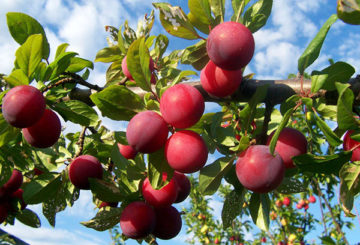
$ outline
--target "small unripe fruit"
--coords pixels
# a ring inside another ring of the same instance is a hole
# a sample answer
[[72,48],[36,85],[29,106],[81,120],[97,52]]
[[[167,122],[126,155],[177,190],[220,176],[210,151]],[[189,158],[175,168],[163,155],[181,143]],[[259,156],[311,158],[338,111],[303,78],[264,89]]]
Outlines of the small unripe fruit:
[[311,203],[315,203],[316,201],[316,200],[315,196],[311,195],[308,199],[309,202]]
[[246,188],[252,191],[260,193],[266,193],[271,191],[277,188],[281,183],[284,177],[285,167],[282,160],[280,156],[277,152],[274,152],[274,157],[270,152],[269,147],[264,145],[251,145],[248,149],[241,153],[236,163],[236,173],[239,180],[242,185]]
[[132,146],[128,145],[123,145],[119,143],[116,145],[118,145],[119,151],[123,157],[124,156],[127,159],[134,159],[137,154],[137,152]]
[[155,212],[151,206],[145,203],[140,201],[136,201],[131,203],[125,207],[121,215],[120,220],[120,226],[124,235],[128,237],[133,239],[137,239],[144,238],[154,231],[156,223],[156,216]]
[[28,143],[34,147],[41,148],[46,148],[51,146],[55,144],[58,140],[60,136],[61,132],[61,124],[60,120],[56,114],[56,113],[46,108],[41,118],[36,123],[29,127],[22,129],[23,136]]
[[[284,163],[286,168],[294,168],[295,166],[293,162],[292,157],[307,153],[307,141],[305,136],[299,131],[295,129],[291,128],[283,128],[279,136],[275,149],[280,155]],[[273,131],[268,138],[267,143],[267,145],[269,145],[273,136],[275,132],[276,131]]]
[[352,130],[350,130],[346,132],[343,140],[343,149],[346,151],[352,150],[352,154],[351,161],[359,161],[360,159],[360,142],[351,139],[351,135],[355,132]]
[[73,160],[69,166],[69,178],[73,185],[80,189],[90,189],[89,177],[90,178],[96,178],[101,179],[103,175],[103,169],[101,164],[96,157],[89,155],[81,155]]
[[117,207],[118,203],[119,202],[101,202],[100,206],[99,204],[99,209],[101,209],[101,208],[109,206],[110,207]]
[[206,66],[205,66],[201,72],[200,77],[201,84],[205,91],[212,95],[219,97],[225,97],[230,95],[234,93],[239,87],[242,80],[242,69],[234,70],[225,70],[218,67],[210,60]]
[[153,111],[143,111],[134,116],[130,121],[127,127],[126,136],[129,143],[136,151],[144,153],[150,153],[154,152],[158,150],[164,146],[167,139],[169,130],[167,125],[163,118],[157,113]]
[[207,160],[208,154],[208,150],[206,145],[204,141],[200,135],[195,132],[188,130],[184,130],[174,133],[167,141],[165,147],[165,156],[170,166],[175,170],[182,173],[193,173],[201,169],[205,164]]
[[255,47],[255,44],[253,36],[250,30],[246,28],[243,24],[236,22],[228,21],[230,22],[224,22],[218,25],[212,29],[208,37],[206,46],[208,54],[210,58],[215,64],[223,69],[232,70],[240,69],[244,67],[249,63],[253,56]]
[[291,203],[291,199],[288,197],[284,197],[283,199],[283,203],[287,208]]
[[44,112],[46,105],[45,99],[42,94],[39,90],[32,86],[26,85],[21,85],[13,88],[7,93],[3,99],[2,110],[3,115],[6,121],[14,127],[23,128],[29,127],[37,122],[42,116]]
[[[177,185],[174,179],[171,179],[169,183],[164,186],[160,189],[157,190],[152,188],[152,187],[148,178],[146,178],[143,183],[142,188],[142,193],[146,202],[155,207],[164,207],[169,206],[173,203],[174,203],[177,197]],[[163,180],[166,180],[168,174],[164,173],[163,176]]]
[[160,110],[163,117],[166,122],[176,128],[184,129],[192,126],[198,122],[202,115],[205,109],[205,105],[203,97],[199,91],[195,88],[187,84],[177,84],[167,89],[163,94],[160,100]]
[[177,209],[172,206],[168,206],[168,207],[161,208],[157,208],[155,209],[156,219],[156,223],[154,231],[151,233],[156,237],[164,240],[168,240],[173,238],[177,236],[181,229],[182,225],[182,220],[180,214],[177,210]]
[[187,198],[190,193],[191,189],[191,184],[189,180],[185,174],[175,171],[174,172],[173,179],[174,179],[177,185],[177,198],[174,203],[179,203],[183,201]]
[[282,207],[283,203],[281,200],[277,200],[276,199],[275,204],[277,207]]

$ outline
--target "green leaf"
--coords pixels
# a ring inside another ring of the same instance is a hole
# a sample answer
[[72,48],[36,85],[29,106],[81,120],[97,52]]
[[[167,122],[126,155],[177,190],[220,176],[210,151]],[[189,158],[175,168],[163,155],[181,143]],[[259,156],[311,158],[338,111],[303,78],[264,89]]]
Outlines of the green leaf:
[[235,190],[243,190],[244,187],[242,185],[239,181],[237,177],[236,170],[236,164],[234,164],[229,171],[225,174],[224,179],[229,183],[234,186]]
[[231,21],[237,22],[241,22],[241,16],[243,12],[245,7],[250,1],[251,0],[232,0],[232,6],[234,13],[231,18]]
[[88,127],[91,126],[96,126],[98,122],[99,119],[97,114],[95,110],[91,107],[83,102],[76,100],[71,100],[55,104],[55,108],[54,108],[62,117],[65,121],[70,121],[77,124]]
[[209,60],[206,49],[206,41],[204,40],[200,40],[199,42],[193,45],[186,48],[182,54],[181,59],[181,63],[186,64],[191,64],[195,69],[199,70],[203,69],[208,62]]
[[90,61],[79,57],[74,57],[70,60],[70,64],[67,68],[66,71],[72,73],[76,73],[81,71],[86,68],[94,69],[94,68],[93,62]]
[[229,193],[226,195],[223,207],[221,216],[222,216],[223,229],[230,227],[233,221],[236,217],[242,213],[242,210],[245,196],[246,192],[247,192],[245,188],[240,189],[242,190],[233,190]]
[[342,204],[342,207],[346,215],[351,217],[355,217],[355,215],[351,213],[351,211],[353,207],[354,202],[354,198],[360,191],[360,166],[359,162],[352,163],[348,162],[341,168],[340,173],[340,200]]
[[293,108],[295,107],[297,103],[301,98],[299,95],[295,94],[290,97],[284,102],[280,105],[280,111],[282,115],[285,115],[288,110]]
[[188,78],[187,77],[192,75],[196,75],[198,74],[194,71],[190,70],[183,70],[185,71],[181,71],[175,78],[171,84],[171,86],[173,86],[179,83],[185,81],[183,80],[188,80]]
[[206,34],[209,34],[210,30],[210,25],[207,25],[203,23],[199,20],[197,16],[196,16],[191,12],[189,12],[187,16],[191,24],[196,28],[202,32]]
[[95,62],[101,62],[108,63],[118,61],[122,59],[122,57],[120,49],[118,46],[110,46],[112,47],[107,47],[102,49],[97,53],[95,58]]
[[89,228],[91,228],[98,231],[104,231],[109,229],[113,227],[119,223],[120,217],[123,210],[122,208],[118,208],[107,207],[100,209],[96,216],[89,221],[85,222],[81,222],[81,224]]
[[337,103],[337,121],[339,129],[347,130],[348,129],[356,129],[358,128],[358,124],[354,117],[353,111],[352,111],[354,99],[354,95],[351,89],[349,89],[349,84],[334,83],[337,89],[339,95]]
[[293,161],[295,165],[299,168],[300,172],[306,172],[324,174],[329,174],[327,175],[333,174],[338,176],[339,172],[343,165],[349,161],[353,152],[342,152],[336,154],[319,156],[315,155],[309,153],[293,157]]
[[14,127],[7,123],[4,118],[2,114],[0,114],[0,147],[1,147],[8,144],[13,140],[17,138],[17,137],[20,133],[21,132],[20,129]]
[[250,7],[247,10],[244,15],[243,19],[244,25],[253,33],[254,33],[259,30],[259,29],[265,25],[271,13],[273,2],[273,0],[259,0]]
[[190,10],[190,11],[193,15],[197,16],[197,20],[198,18],[203,24],[210,25],[211,22],[213,18],[211,14],[211,10],[209,2],[209,0],[189,0],[188,2],[188,6]]
[[89,178],[90,188],[93,194],[99,199],[106,202],[114,202],[123,201],[126,197],[122,191],[113,183],[110,183],[104,180],[100,179],[93,178]]
[[147,47],[145,44],[145,38],[140,38],[132,43],[128,50],[126,61],[128,70],[134,79],[137,85],[144,90],[150,92],[151,90],[151,86],[150,82],[151,78],[151,72],[149,68],[150,60],[150,55]]
[[318,57],[324,41],[329,30],[331,26],[337,19],[337,15],[333,14],[325,23],[314,38],[307,47],[304,52],[301,56],[298,61],[298,69],[300,73],[300,74],[304,74],[305,69],[313,63]]
[[355,69],[350,65],[344,62],[335,62],[337,63],[333,64],[321,71],[313,71],[311,75],[311,92],[314,93],[318,92],[320,89],[324,89],[330,91],[334,90],[336,89],[335,84],[335,82],[339,82],[344,83],[348,82],[351,77],[355,72]]
[[[10,178],[12,174],[13,168],[14,167],[10,165],[12,164],[2,164],[4,163],[0,164],[0,186],[3,186]],[[3,157],[1,155],[0,157],[1,161],[4,161]]]
[[224,21],[225,11],[225,0],[209,0],[210,2],[211,9],[215,16],[215,18],[217,18],[219,17],[222,23]]
[[143,110],[145,107],[141,98],[136,94],[130,90],[123,86],[113,85],[106,88],[100,92],[95,93],[90,96],[91,99],[99,109],[102,113],[102,115],[110,118],[114,120],[130,120],[137,113]]
[[31,154],[27,151],[28,149],[29,148],[25,148],[17,144],[15,145],[6,144],[0,148],[0,155],[5,156],[6,156],[6,160],[7,164],[11,164],[16,166],[16,168],[22,171],[26,171],[33,168],[33,161],[29,158],[24,157]]
[[55,59],[61,55],[61,54],[65,53],[67,48],[69,45],[68,43],[62,43],[64,44],[60,44],[57,48],[55,56]]
[[254,223],[262,230],[266,231],[269,229],[270,217],[269,219],[270,207],[270,202],[268,194],[265,194],[253,193],[250,200],[250,204],[249,207],[251,216]]
[[7,20],[7,24],[11,35],[18,44],[23,45],[28,38],[28,37],[34,34],[41,34],[43,38],[42,47],[42,58],[46,59],[49,57],[50,49],[44,30],[40,23],[36,20],[30,16],[23,13],[14,12],[10,12],[6,14]]
[[209,34],[210,30],[211,22],[212,24],[214,20],[211,14],[211,10],[209,2],[209,0],[188,0],[188,4],[190,11],[188,14],[188,17],[192,25],[194,25],[197,29],[206,34]]
[[360,1],[358,0],[341,0],[337,1],[337,14],[340,19],[349,24],[360,25]]
[[269,149],[271,154],[274,154],[275,149],[277,141],[282,130],[287,124],[293,112],[293,108],[290,108],[285,114],[278,127],[273,135],[272,139],[271,140],[269,145]]
[[187,17],[181,8],[177,6],[173,6],[167,3],[153,3],[153,6],[160,11],[160,20],[162,25],[167,32],[172,35],[182,38],[191,40],[200,38],[199,36]]
[[26,225],[34,228],[38,228],[41,227],[41,223],[39,218],[36,213],[28,209],[24,209],[16,215],[16,219],[20,221],[22,223]]
[[43,36],[40,34],[33,34],[26,40],[24,44],[23,43],[16,52],[15,57],[16,55],[16,60],[15,62],[19,68],[23,71],[26,76],[30,78],[33,74],[42,59],[42,50]]
[[52,196],[61,185],[61,181],[60,176],[59,174],[49,173],[45,173],[38,176],[29,182],[25,187],[23,196],[25,203],[30,204],[35,204],[43,202],[51,198]]
[[14,69],[9,76],[4,77],[5,81],[13,87],[21,85],[28,85],[30,82],[28,77],[24,72],[22,69]]
[[156,37],[154,52],[155,50],[156,57],[160,58],[159,59],[159,60],[162,59],[163,54],[165,53],[169,43],[169,39],[164,35],[161,34]]
[[342,140],[336,135],[326,122],[321,119],[320,117],[315,114],[314,113],[316,122],[317,125],[324,134],[327,140],[330,145],[335,147],[340,145],[341,143],[342,145]]
[[69,181],[68,173],[65,169],[61,174],[62,175],[61,184],[59,188],[53,193],[52,197],[44,202],[42,206],[42,211],[44,215],[48,221],[51,226],[55,227],[55,222],[56,214],[64,210],[68,206],[72,206],[74,202],[79,198],[80,191]]
[[307,187],[299,180],[294,178],[285,177],[282,182],[280,186],[276,189],[277,192],[283,194],[293,194],[297,193],[306,192],[307,191]]
[[269,86],[268,84],[264,84],[266,85],[259,86],[254,94],[251,98],[248,103],[243,110],[242,109],[239,116],[243,126],[244,130],[248,130],[255,117],[257,106],[260,103],[265,99],[267,94],[267,90]]
[[72,58],[78,54],[74,52],[66,52],[61,54],[51,63],[50,63],[49,67],[52,71],[52,73],[50,77],[50,81],[51,80],[55,78],[61,74],[70,66]]
[[148,155],[148,161],[149,165],[148,170],[148,176],[151,186],[155,189],[159,189],[169,182],[167,181],[163,182],[162,175],[165,171],[167,174],[167,180],[171,179],[173,174],[173,170],[169,165],[166,160],[164,153],[164,149],[163,148],[153,153],[149,154]]
[[219,187],[224,176],[231,168],[235,159],[228,157],[223,157],[218,159],[215,162],[204,167],[200,170],[199,183],[199,191],[204,195],[211,195],[215,193]]

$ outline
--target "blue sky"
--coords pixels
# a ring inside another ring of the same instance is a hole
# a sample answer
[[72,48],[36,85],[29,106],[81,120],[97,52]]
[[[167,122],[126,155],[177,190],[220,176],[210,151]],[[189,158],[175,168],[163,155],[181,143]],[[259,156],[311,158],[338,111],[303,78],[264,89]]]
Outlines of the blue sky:
[[[12,39],[7,30],[5,14],[10,11],[23,12],[33,16],[43,24],[52,50],[52,58],[58,45],[65,42],[70,44],[69,50],[78,52],[81,57],[94,60],[97,51],[106,46],[106,38],[105,25],[119,26],[127,19],[132,27],[136,27],[136,22],[152,9],[150,0],[108,0],[104,1],[90,0],[31,0],[1,0],[0,9],[0,73],[9,74],[13,66],[14,55],[18,46]],[[266,27],[255,33],[255,54],[244,74],[255,73],[257,79],[285,79],[289,73],[297,73],[297,60],[307,45],[315,35],[317,31],[330,15],[336,12],[336,6],[335,1],[321,0],[274,0],[273,12]],[[42,216],[42,228],[34,229],[26,227],[17,222],[14,226],[0,227],[18,236],[32,245],[49,245],[72,244],[91,245],[110,244],[110,238],[107,232],[97,232],[84,227],[78,222],[90,220],[96,214],[90,191],[82,191],[79,199],[74,206],[58,214],[56,229],[51,228]],[[325,43],[319,59],[307,71],[325,68],[328,64],[328,59],[332,58],[336,61],[346,61],[353,65],[358,74],[360,67],[360,34],[358,26],[351,26],[338,21],[331,29]],[[88,81],[102,86],[105,81],[105,71],[108,66],[97,62],[94,69]],[[194,42],[177,38],[170,38],[169,50],[180,49]],[[105,119],[104,124],[112,130],[124,130],[126,124]],[[162,242],[159,244],[183,244],[186,236],[184,227],[181,233],[175,240],[168,242]],[[212,200],[211,205],[219,216],[222,203],[218,200]],[[187,13],[187,0],[174,0],[170,1],[162,0],[174,4],[180,4]],[[153,34],[165,33],[156,18]],[[37,205],[28,207],[41,215],[41,206]],[[207,103],[207,111],[219,109],[216,105]],[[73,131],[79,128],[69,124],[67,131]],[[217,156],[209,156],[209,162],[215,160]],[[353,233],[360,232],[358,223]],[[231,14],[229,10],[226,15],[228,21]],[[232,2],[227,0],[228,10]],[[355,243],[356,239],[354,234],[353,238]]]

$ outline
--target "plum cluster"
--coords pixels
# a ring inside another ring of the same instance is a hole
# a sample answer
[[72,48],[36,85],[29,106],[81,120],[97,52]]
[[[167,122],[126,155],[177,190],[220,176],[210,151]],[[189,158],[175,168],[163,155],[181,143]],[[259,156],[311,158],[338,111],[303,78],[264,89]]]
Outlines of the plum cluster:
[[250,30],[240,23],[229,21],[217,25],[209,34],[206,45],[207,53],[210,59],[207,65],[201,70],[200,79],[203,88],[211,95],[218,97],[225,97],[234,93],[240,85],[242,80],[242,73],[245,66],[249,63],[253,56],[255,47],[255,44],[253,36]]
[[[125,158],[130,159],[134,158],[138,152],[147,154],[155,152],[160,150],[163,151],[167,162],[174,172],[172,177],[166,185],[159,189],[154,189],[151,185],[148,176],[143,182],[141,187],[142,195],[145,201],[138,201],[130,203],[123,211],[120,220],[120,225],[124,235],[130,238],[136,239],[143,238],[150,234],[161,239],[170,239],[176,236],[180,231],[182,224],[180,213],[171,204],[182,202],[189,195],[191,186],[189,180],[184,173],[193,173],[200,170],[206,163],[208,155],[208,149],[202,137],[197,133],[188,129],[199,121],[204,111],[205,105],[204,100],[200,92],[192,86],[185,84],[176,84],[165,91],[162,95],[160,101],[160,113],[150,110],[141,112],[134,116],[129,122],[126,132],[126,137],[129,145],[118,144],[119,151]],[[168,177],[167,173],[162,173],[162,179],[165,183]],[[169,131],[173,134],[169,138]]]
[[3,223],[11,212],[15,212],[20,209],[16,208],[18,203],[20,203],[20,208],[21,210],[25,209],[27,205],[26,204],[23,199],[23,190],[20,188],[23,182],[23,176],[21,172],[15,169],[14,169],[10,178],[1,188],[0,186],[0,223]]
[[[182,226],[181,216],[177,209],[171,205],[174,203],[179,203],[185,200],[190,193],[191,183],[185,174],[175,171],[173,176],[169,182],[164,186],[157,190],[152,187],[148,178],[142,183],[142,193],[145,201],[135,201],[126,206],[121,215],[120,220],[120,226],[124,235],[130,238],[137,239],[143,238],[151,234],[160,239],[166,240],[174,238],[180,231]],[[162,177],[164,182],[167,178],[167,173],[163,173]]]
[[282,182],[285,173],[285,169],[295,168],[292,157],[307,153],[307,141],[305,136],[299,131],[295,129],[286,127],[282,129],[276,145],[274,154],[270,153],[269,145],[274,133],[273,131],[268,138],[267,145],[253,145],[249,147],[243,152],[239,156],[236,163],[236,173],[240,182],[245,188],[258,193],[267,193],[277,188]]
[[2,107],[3,118],[11,125],[18,128],[22,128],[22,132],[25,139],[28,143],[34,147],[41,148],[46,148],[55,144],[58,140],[61,133],[61,123],[56,113],[51,110],[46,108],[46,102],[44,97],[39,90],[32,86],[26,85],[20,85],[9,90],[3,98]]
[[[191,86],[186,84],[177,84],[167,89],[163,94],[160,100],[160,109],[161,115],[154,111],[143,111],[134,116],[129,122],[126,132],[127,141],[136,152],[147,153],[152,153],[164,148],[164,153],[167,161],[171,168],[182,173],[193,173],[199,170],[205,165],[208,155],[208,149],[203,139],[198,133],[185,129],[194,125],[201,117],[204,111],[205,106],[203,97],[198,90]],[[171,126],[174,132],[168,139],[169,127]]]

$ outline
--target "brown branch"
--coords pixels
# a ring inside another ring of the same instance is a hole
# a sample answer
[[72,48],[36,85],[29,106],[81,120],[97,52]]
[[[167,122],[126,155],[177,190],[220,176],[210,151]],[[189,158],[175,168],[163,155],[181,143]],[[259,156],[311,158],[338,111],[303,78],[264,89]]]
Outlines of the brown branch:
[[[202,87],[200,81],[187,82],[189,83],[186,83],[198,89],[203,96],[206,102],[230,102],[232,101],[245,102],[249,101],[252,96],[256,91],[257,88],[265,84],[269,84],[267,96],[265,98],[263,102],[268,102],[274,105],[280,104],[293,95],[301,93],[301,79],[275,80],[258,80],[252,79],[248,80],[244,79],[241,84],[240,88],[232,95],[224,98],[220,98],[209,95]],[[337,91],[329,91],[322,90],[312,95],[312,98],[317,98],[321,97],[325,99],[327,104],[336,104],[337,102],[338,95]],[[360,76],[349,80],[350,88],[354,93],[355,97],[355,104],[360,104]],[[305,94],[310,93],[311,87],[311,80],[303,80],[303,90]],[[143,98],[147,92],[138,87],[131,87],[129,89]],[[79,94],[90,96],[91,94],[91,89],[76,89]],[[72,99],[78,99],[75,94]],[[85,101],[83,95],[80,100]],[[154,90],[154,85],[152,85],[152,86]]]
[[83,151],[84,144],[85,138],[85,134],[87,127],[83,127],[82,131],[81,132],[77,143],[75,144],[79,145],[79,148],[74,157],[75,158],[81,155]]

